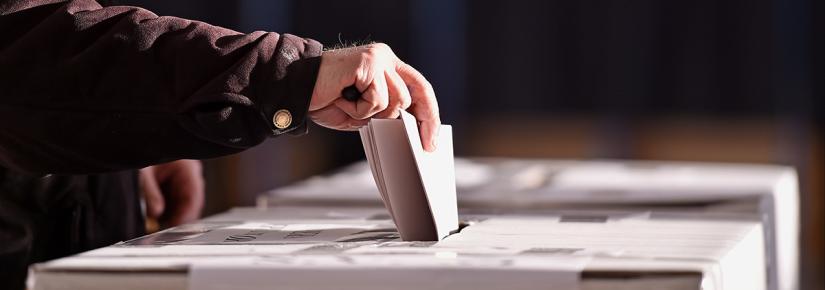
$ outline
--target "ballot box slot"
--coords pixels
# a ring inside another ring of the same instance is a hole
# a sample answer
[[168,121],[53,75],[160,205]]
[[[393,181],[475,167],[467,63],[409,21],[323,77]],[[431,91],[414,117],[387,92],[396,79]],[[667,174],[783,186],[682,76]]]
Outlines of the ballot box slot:
[[463,229],[472,224],[472,222],[460,221],[457,229],[450,232],[445,238],[446,238],[455,234],[456,234],[460,233]]

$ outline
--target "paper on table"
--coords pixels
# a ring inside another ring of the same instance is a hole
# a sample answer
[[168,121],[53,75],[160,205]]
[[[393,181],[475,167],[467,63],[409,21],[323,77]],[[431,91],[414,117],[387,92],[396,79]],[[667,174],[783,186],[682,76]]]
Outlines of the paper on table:
[[307,220],[303,221],[297,220],[285,225],[278,221],[219,222],[209,223],[209,222],[189,224],[170,229],[118,244],[123,247],[138,246],[176,245],[271,245],[317,243],[321,242],[373,239],[396,239],[397,235],[390,225],[383,222],[376,221],[365,224],[361,221],[355,221],[339,220],[333,223],[322,221]]
[[366,126],[361,128],[360,132],[366,155],[383,202],[392,217],[403,240],[440,240],[458,228],[458,222],[451,126],[442,124],[438,138],[438,149],[434,152],[425,152],[421,144],[416,121],[412,115],[402,111],[401,120],[374,119]]

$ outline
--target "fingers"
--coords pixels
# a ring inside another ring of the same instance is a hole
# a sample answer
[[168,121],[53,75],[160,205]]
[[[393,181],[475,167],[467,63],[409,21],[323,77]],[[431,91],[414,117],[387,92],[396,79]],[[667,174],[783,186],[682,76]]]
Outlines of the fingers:
[[[337,130],[348,131],[356,130],[366,124],[368,120],[359,120],[353,119],[345,112],[335,105],[332,105],[310,113],[310,116],[314,122],[324,127]],[[348,101],[341,99],[335,102],[348,102]]]
[[361,97],[358,101],[354,102],[347,101],[341,98],[337,99],[333,104],[348,114],[352,119],[361,120],[367,119],[382,111],[386,110],[389,104],[389,96],[387,82],[385,74],[381,73],[375,75],[368,87],[363,91]]
[[147,206],[147,216],[159,220],[163,226],[173,226],[197,220],[203,207],[205,186],[202,174],[202,167],[200,161],[194,160],[179,160],[171,162],[152,166],[140,170],[140,184]]
[[166,217],[167,226],[174,226],[197,220],[203,207],[204,201],[204,193],[205,189],[200,162],[195,160],[180,160],[176,162],[174,170],[171,174],[166,182],[165,187],[169,188],[168,197],[170,200],[170,208]]
[[[359,120],[353,119],[345,112],[335,105],[332,105],[315,112],[312,115],[313,120],[317,123],[325,127],[332,129],[346,131],[350,131],[355,130],[367,122],[366,120]],[[346,100],[339,100],[335,102],[341,102]]]
[[[422,144],[425,150],[431,152],[435,150],[440,121],[438,106],[432,86],[417,70],[399,60],[387,45],[377,43],[370,45],[324,52],[321,65],[309,109],[313,121],[325,127],[341,130],[352,130],[365,125],[368,118],[397,118],[402,110],[407,110],[415,116],[419,123]],[[345,100],[340,96],[343,89],[354,84],[361,92],[361,98],[355,102]]]
[[149,218],[157,219],[164,213],[165,203],[159,184],[154,174],[154,167],[147,167],[139,171],[139,178],[140,190],[145,202],[146,208],[146,214]]
[[412,104],[409,111],[414,115],[419,123],[419,129],[423,148],[427,151],[431,152],[435,150],[437,145],[437,136],[441,124],[437,102],[434,91],[430,83],[415,69],[399,60],[396,69],[399,75],[408,86],[412,100]]
[[[361,102],[356,103],[340,98],[333,103],[333,105],[317,110],[310,113],[311,118],[317,123],[328,128],[340,130],[355,130],[367,124],[367,118],[397,118],[402,110],[406,110],[410,106],[412,102],[409,91],[403,79],[393,70],[386,70],[384,74],[387,90],[387,97],[381,96],[389,101],[387,105],[371,106],[369,110],[360,111],[363,115],[352,116],[351,111],[357,111],[361,110],[366,106]],[[362,96],[362,99],[369,100],[375,95],[370,96],[366,91]],[[369,89],[367,91],[376,92],[376,90]]]
[[[352,48],[330,50],[322,53],[320,66],[313,91],[310,101],[309,111],[314,111],[328,106],[340,97],[341,90],[345,87],[351,85],[359,79],[369,78],[370,71],[361,69],[360,68],[362,61],[358,59],[356,50]],[[370,83],[366,83],[364,87],[358,87],[362,92]]]
[[377,43],[363,46],[325,51],[321,57],[321,63],[310,102],[309,111],[314,111],[327,107],[341,97],[341,91],[345,88],[354,84],[363,95],[363,101],[348,107],[341,108],[355,119],[364,119],[373,115],[378,111],[383,111],[387,104],[386,89],[383,72],[392,62],[391,56],[395,56],[387,45]]
[[402,110],[406,110],[412,103],[409,90],[401,77],[393,70],[389,70],[384,73],[387,81],[389,97],[389,104],[387,108],[373,117],[378,118],[385,118],[392,119],[397,118]]

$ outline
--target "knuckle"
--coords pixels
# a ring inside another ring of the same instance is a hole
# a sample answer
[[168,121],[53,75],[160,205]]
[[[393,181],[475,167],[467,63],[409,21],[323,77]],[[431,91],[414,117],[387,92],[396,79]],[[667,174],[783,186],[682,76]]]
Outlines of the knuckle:
[[405,109],[411,106],[412,102],[411,98],[409,96],[405,96],[400,99],[399,106],[400,108]]
[[387,45],[383,43],[375,43],[367,46],[362,53],[362,57],[366,58],[373,61],[384,60],[388,59],[389,56],[394,55],[391,48]]
[[391,106],[390,105],[387,101],[381,101],[383,102],[379,102],[377,107],[375,107],[379,110],[384,110]]
[[386,50],[386,45],[379,43],[374,43],[376,44],[371,44],[366,48],[365,53],[369,54],[370,55],[379,55],[385,52]]
[[391,51],[391,48],[387,44],[379,42],[378,42],[371,44],[371,48],[372,47],[379,50],[383,52],[387,51]]
[[400,111],[404,110],[404,106],[400,103],[394,106],[393,106],[391,111],[394,113],[400,113]]
[[416,82],[413,85],[413,87],[419,90],[429,93],[434,91],[432,84],[429,81],[422,77],[418,78],[416,78]]
[[440,115],[439,108],[435,105],[429,105],[431,106],[426,106],[425,113],[433,120],[440,120]]
[[359,54],[359,58],[360,58],[362,63],[371,64],[369,63],[374,63],[377,55],[375,54],[370,50],[365,50]]
[[423,79],[423,86],[425,90],[429,93],[433,93],[434,91],[434,87],[433,87],[432,83],[425,79]]
[[440,117],[439,113],[437,109],[431,109],[430,112],[431,120],[435,122],[440,122]]
[[411,93],[408,88],[405,86],[401,89],[399,94],[398,101],[399,102],[401,106],[405,108],[410,106],[411,105],[413,100],[412,97]]
[[369,101],[370,109],[373,110],[381,110],[385,109],[388,105],[385,99],[380,97],[379,97],[377,98],[373,98],[373,99]]
[[401,109],[399,106],[392,106],[382,112],[382,114],[381,114],[383,118],[394,118],[400,115]]
[[369,106],[368,110],[365,110],[365,114],[367,114],[366,112],[372,111],[379,110],[381,106],[380,102],[376,100],[369,102]]

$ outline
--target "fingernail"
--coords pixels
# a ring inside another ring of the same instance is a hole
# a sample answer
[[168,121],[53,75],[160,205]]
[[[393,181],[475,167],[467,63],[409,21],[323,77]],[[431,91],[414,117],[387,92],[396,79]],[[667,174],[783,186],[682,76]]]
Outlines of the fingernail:
[[436,138],[434,139],[433,139],[431,143],[433,151],[434,150],[437,148],[438,139]]

